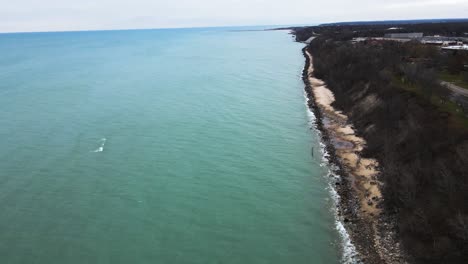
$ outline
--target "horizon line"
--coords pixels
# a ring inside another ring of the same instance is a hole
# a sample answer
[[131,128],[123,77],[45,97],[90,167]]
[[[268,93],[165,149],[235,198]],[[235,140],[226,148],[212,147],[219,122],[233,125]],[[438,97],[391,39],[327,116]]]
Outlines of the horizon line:
[[105,29],[93,29],[61,30],[39,31],[12,31],[0,32],[0,34],[18,34],[39,33],[60,33],[87,32],[91,32],[114,31],[126,31],[149,30],[159,30],[182,29],[192,29],[215,28],[225,28],[248,27],[264,27],[293,26],[297,26],[318,25],[318,23],[295,23],[293,24],[280,24],[246,25],[227,25],[221,26],[223,25],[217,26],[178,26],[172,27],[136,28],[127,28]]
[[214,28],[224,28],[247,27],[282,27],[286,26],[290,27],[295,26],[315,26],[335,24],[357,23],[364,22],[378,22],[419,21],[444,20],[468,20],[468,17],[464,18],[422,18],[400,19],[392,19],[370,20],[355,20],[328,22],[297,23],[289,24],[270,24],[248,25],[228,25],[206,26],[181,26],[169,27],[127,28],[103,29],[86,29],[66,30],[26,31],[10,31],[0,32],[0,34],[17,34],[40,33],[62,33],[85,32],[92,32],[115,31],[126,31],[149,30],[159,30],[182,29],[191,29]]
[[320,23],[319,25],[331,24],[350,23],[372,22],[393,22],[420,21],[426,21],[455,20],[468,20],[468,17],[459,17],[457,18],[423,18],[417,19],[419,18],[409,19],[392,19],[372,20],[349,20],[345,21],[333,22]]

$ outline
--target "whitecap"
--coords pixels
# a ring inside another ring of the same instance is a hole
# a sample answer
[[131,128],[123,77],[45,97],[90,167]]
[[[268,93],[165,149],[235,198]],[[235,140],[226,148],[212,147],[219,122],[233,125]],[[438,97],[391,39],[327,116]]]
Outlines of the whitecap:
[[103,138],[100,140],[101,144],[96,150],[92,151],[93,152],[97,153],[98,152],[102,152],[104,151],[104,147],[107,139],[105,138]]

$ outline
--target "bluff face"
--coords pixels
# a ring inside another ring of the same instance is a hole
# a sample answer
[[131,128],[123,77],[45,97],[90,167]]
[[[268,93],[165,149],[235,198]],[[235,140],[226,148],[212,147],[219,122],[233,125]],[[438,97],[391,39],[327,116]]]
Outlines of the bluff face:
[[439,84],[435,77],[437,71],[444,67],[444,55],[440,55],[438,50],[413,43],[379,42],[352,43],[349,36],[337,32],[334,27],[295,29],[298,40],[309,38],[314,33],[320,32],[307,48],[314,58],[315,75],[326,82],[335,95],[334,107],[343,111],[354,125],[359,135],[368,142],[363,154],[366,157],[376,158],[381,166],[380,180],[383,184],[383,212],[396,220],[397,232],[406,250],[411,256],[411,262],[424,263],[467,263],[468,253],[468,117],[448,99],[447,92]]

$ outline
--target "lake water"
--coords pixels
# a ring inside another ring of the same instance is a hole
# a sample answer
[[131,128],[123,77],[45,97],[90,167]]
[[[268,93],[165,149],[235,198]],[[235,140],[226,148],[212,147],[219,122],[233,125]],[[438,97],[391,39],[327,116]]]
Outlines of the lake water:
[[0,263],[201,263],[250,264],[269,263],[339,263],[342,252],[333,212],[326,166],[320,166],[322,155],[317,132],[311,128],[311,115],[306,108],[301,75],[304,64],[301,48],[286,31],[238,31],[230,28],[4,34],[0,36]]

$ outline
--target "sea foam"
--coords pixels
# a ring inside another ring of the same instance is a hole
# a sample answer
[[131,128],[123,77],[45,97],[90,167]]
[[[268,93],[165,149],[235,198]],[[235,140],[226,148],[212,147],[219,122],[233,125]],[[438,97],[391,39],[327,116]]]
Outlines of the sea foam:
[[[335,173],[336,169],[336,165],[332,164],[329,159],[330,155],[326,150],[326,146],[324,142],[320,140],[319,144],[322,157],[320,166],[329,168],[326,177],[328,184],[328,190],[332,199],[332,205],[331,210],[335,220],[335,228],[338,233],[340,237],[340,245],[342,252],[342,262],[345,264],[355,264],[359,263],[357,256],[357,252],[355,247],[352,242],[348,232],[344,226],[343,221],[339,215],[338,208],[337,210],[341,198],[337,191],[336,191],[334,183],[340,181],[340,176]],[[322,139],[322,132],[317,128],[316,123],[317,120],[315,115],[309,107],[309,99],[304,91],[305,102],[307,110],[307,114],[309,118],[309,123],[311,127],[317,134]]]

